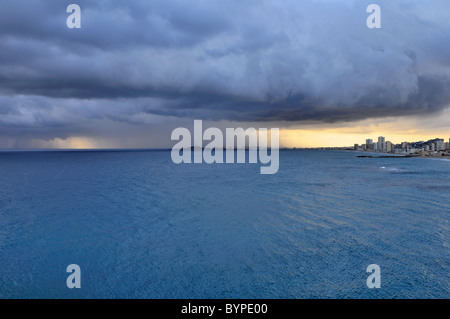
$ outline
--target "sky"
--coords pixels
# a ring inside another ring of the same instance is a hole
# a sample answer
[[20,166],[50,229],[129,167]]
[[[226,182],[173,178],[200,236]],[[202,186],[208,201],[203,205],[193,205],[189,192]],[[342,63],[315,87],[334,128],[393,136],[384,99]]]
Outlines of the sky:
[[[204,120],[204,127],[231,127],[280,128],[280,146],[290,147],[343,146],[364,143],[366,138],[376,139],[380,134],[395,143],[450,137],[450,1],[443,0],[194,0],[124,1],[0,0],[0,149],[53,148],[152,148],[171,147],[176,143],[169,138],[176,127],[192,128],[194,119]],[[368,29],[366,7],[373,2],[381,7],[381,29]],[[81,29],[68,29],[66,7],[72,3],[81,6]]]

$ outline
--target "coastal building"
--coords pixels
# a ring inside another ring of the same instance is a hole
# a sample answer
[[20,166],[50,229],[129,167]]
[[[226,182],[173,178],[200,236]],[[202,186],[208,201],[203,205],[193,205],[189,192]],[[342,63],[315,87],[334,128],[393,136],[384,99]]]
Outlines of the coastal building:
[[445,149],[445,147],[444,140],[442,139],[437,139],[436,142],[436,151],[441,151]]
[[450,149],[450,142],[446,142],[445,145],[445,149],[448,150]]
[[366,143],[367,149],[372,150],[373,150],[373,140],[371,139],[366,139]]
[[394,148],[394,146],[392,142],[388,141],[386,143],[386,151],[388,152],[392,152]]
[[385,137],[381,136],[379,137],[378,138],[377,149],[381,151],[384,151],[386,148],[385,141]]

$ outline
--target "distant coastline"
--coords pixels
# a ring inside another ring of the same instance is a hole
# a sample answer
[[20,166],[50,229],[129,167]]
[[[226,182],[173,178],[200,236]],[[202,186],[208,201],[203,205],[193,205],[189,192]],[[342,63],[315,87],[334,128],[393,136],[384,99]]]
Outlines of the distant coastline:
[[[297,147],[289,148],[280,146],[279,151],[342,151],[360,153],[355,157],[362,158],[423,158],[446,159],[450,159],[450,152],[449,150],[432,153],[416,153],[412,154],[404,153],[397,153],[378,151],[366,151],[356,150],[351,147],[326,147],[304,148]],[[96,153],[107,152],[170,152],[171,148],[125,148],[117,149],[110,148],[106,149],[0,149],[0,153],[41,152],[75,153],[88,152]],[[222,151],[231,150],[237,151],[238,150],[243,150],[247,151],[252,150],[257,151],[257,150],[246,148],[241,149],[237,148],[231,149],[223,148]],[[191,150],[194,151],[204,150],[208,148],[192,147]],[[266,149],[271,150],[271,147]]]

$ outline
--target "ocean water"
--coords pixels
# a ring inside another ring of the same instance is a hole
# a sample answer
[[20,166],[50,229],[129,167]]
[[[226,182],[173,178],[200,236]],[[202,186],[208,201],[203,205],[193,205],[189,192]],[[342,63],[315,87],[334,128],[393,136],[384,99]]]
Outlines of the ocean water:
[[[260,164],[173,164],[168,151],[104,152],[0,152],[0,298],[450,298],[450,227],[450,161],[416,158],[356,158],[357,153],[340,151],[280,151],[280,171],[274,175],[260,175]],[[81,289],[68,289],[66,266],[77,263],[81,268]],[[381,289],[368,289],[366,267],[377,263],[381,269]]]

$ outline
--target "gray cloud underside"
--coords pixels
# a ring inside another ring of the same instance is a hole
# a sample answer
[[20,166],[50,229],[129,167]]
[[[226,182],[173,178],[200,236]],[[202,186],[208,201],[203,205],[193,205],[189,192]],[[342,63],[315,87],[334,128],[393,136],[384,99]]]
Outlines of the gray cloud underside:
[[366,27],[366,6],[374,1],[341,0],[315,1],[229,1],[74,1],[82,7],[82,29],[66,29],[66,6],[71,2],[57,1],[19,1],[2,1],[0,13],[0,131],[4,134],[35,129],[40,132],[64,131],[68,134],[88,128],[90,122],[105,120],[135,125],[154,123],[165,117],[241,121],[313,121],[329,123],[352,121],[377,117],[433,113],[450,106],[450,23],[448,17],[450,2],[446,0],[421,1],[417,0],[377,1],[382,9],[382,30],[371,30]]

